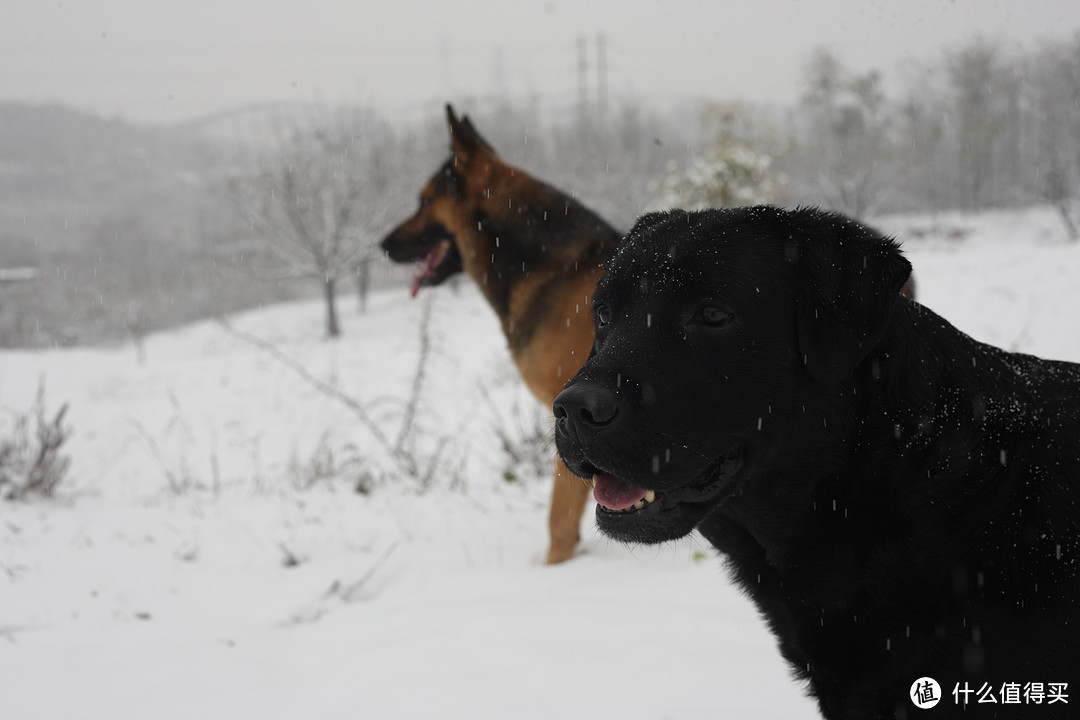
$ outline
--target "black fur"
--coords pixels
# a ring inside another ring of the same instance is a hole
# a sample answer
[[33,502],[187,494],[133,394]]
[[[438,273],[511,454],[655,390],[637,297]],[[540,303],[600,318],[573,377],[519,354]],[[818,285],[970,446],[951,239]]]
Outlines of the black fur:
[[[436,177],[433,187],[434,195],[456,199],[460,199],[465,196],[464,180],[455,168],[453,156],[445,162]],[[427,198],[421,198],[421,203],[427,202]]]
[[[628,542],[661,542],[698,529],[727,559],[733,577],[755,603],[779,641],[780,650],[830,719],[904,718],[921,716],[909,697],[913,681],[927,675],[941,683],[944,698],[926,717],[1080,718],[1080,366],[1011,353],[977,342],[899,292],[911,269],[895,244],[872,230],[834,213],[762,207],[647,215],[633,228],[600,282],[594,300],[597,339],[591,357],[555,402],[558,448],[569,469],[587,479],[597,474],[656,492],[656,501],[626,513],[597,508],[597,522],[605,533]],[[1069,703],[1002,705],[1003,683],[1069,683]],[[957,706],[951,693],[955,685],[992,686],[999,703]]]

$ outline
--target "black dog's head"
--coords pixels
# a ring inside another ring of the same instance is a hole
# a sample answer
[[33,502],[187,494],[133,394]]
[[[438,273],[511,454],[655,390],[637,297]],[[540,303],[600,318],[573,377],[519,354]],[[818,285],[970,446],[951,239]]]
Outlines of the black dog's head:
[[821,461],[820,454],[834,453],[843,413],[838,404],[851,392],[853,375],[883,334],[911,267],[891,241],[842,216],[811,209],[789,211],[768,207],[692,212],[674,211],[643,216],[629,234],[598,285],[593,302],[596,342],[588,361],[555,400],[558,451],[572,472],[594,481],[598,526],[611,537],[634,542],[659,542],[683,536],[749,483],[764,482],[778,470]]

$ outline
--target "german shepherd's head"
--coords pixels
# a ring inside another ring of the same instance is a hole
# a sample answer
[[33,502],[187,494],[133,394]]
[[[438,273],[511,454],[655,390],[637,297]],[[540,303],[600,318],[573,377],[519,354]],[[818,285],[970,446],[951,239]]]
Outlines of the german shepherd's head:
[[411,292],[414,297],[421,287],[438,285],[463,269],[461,250],[455,241],[472,215],[475,202],[465,202],[466,177],[480,169],[480,165],[491,165],[497,158],[493,149],[477,132],[467,116],[459,120],[448,104],[446,110],[451,136],[451,156],[429,180],[421,191],[418,210],[385,237],[380,245],[392,261],[400,263],[420,262],[413,278]]
[[468,116],[458,119],[452,106],[446,105],[446,117],[450,132],[450,157],[428,181],[420,192],[420,206],[415,214],[403,222],[381,241],[380,246],[394,262],[419,262],[413,281],[413,297],[424,287],[437,285],[465,269],[461,255],[461,241],[476,227],[475,212],[490,195],[488,178],[503,164],[495,151],[473,126]]
[[400,263],[419,262],[411,284],[414,297],[422,287],[438,285],[462,270],[475,280],[501,317],[507,314],[510,289],[531,275],[575,274],[597,258],[605,258],[612,253],[620,235],[603,220],[568,195],[505,162],[474,127],[466,115],[459,119],[449,104],[446,108],[451,140],[450,157],[428,181],[420,194],[419,209],[381,240],[381,247],[392,261]]

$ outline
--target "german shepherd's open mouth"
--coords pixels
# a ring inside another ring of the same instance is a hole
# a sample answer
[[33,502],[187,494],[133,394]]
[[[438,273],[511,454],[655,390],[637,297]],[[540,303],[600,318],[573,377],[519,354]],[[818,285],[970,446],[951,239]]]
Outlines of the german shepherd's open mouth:
[[463,270],[461,255],[452,236],[446,229],[436,225],[424,233],[416,243],[407,245],[388,245],[386,249],[391,260],[398,263],[417,263],[411,283],[411,296],[416,297],[422,287],[431,287],[439,285],[451,276]]

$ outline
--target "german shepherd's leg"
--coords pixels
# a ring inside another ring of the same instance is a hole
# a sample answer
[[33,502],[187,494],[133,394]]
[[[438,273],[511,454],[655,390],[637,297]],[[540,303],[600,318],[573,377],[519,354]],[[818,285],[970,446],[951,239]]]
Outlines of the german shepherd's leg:
[[569,472],[560,458],[556,457],[553,493],[549,518],[550,547],[547,558],[547,564],[556,564],[570,559],[573,555],[580,536],[580,524],[591,489],[588,483]]

